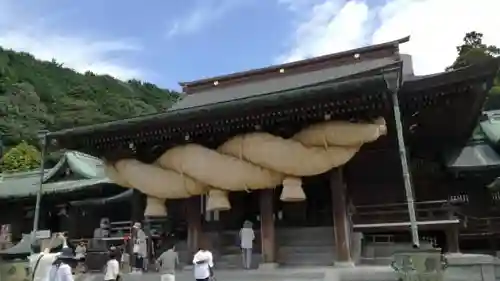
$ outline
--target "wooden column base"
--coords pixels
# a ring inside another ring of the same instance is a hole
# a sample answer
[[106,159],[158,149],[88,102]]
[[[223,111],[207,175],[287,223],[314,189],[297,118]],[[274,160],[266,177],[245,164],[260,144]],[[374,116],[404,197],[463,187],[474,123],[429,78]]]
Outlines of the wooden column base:
[[459,243],[459,226],[457,225],[450,225],[446,230],[446,238],[447,252],[452,253],[456,253],[460,252]]
[[189,251],[193,254],[197,252],[200,247],[200,243],[202,234],[201,217],[201,207],[200,196],[195,196],[197,197],[192,197],[185,200],[185,210],[187,225],[188,236],[187,241]]
[[332,203],[334,227],[335,247],[337,260],[335,264],[352,266],[353,264],[351,259],[350,244],[350,234],[351,230],[350,221],[348,217],[345,190],[345,186],[342,177],[342,172],[339,168],[331,170],[330,175],[330,184],[332,196]]
[[260,207],[261,226],[262,260],[263,264],[274,264],[276,260],[275,257],[276,248],[275,243],[275,228],[273,215],[274,213],[274,197],[274,189],[265,189],[260,191],[259,190],[260,196],[260,201],[259,199]]

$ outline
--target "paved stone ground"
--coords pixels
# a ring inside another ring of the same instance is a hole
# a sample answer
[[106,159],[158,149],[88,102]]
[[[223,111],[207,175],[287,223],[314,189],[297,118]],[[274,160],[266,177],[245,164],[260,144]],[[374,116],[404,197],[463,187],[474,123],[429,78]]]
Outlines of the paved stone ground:
[[[252,270],[248,271],[240,270],[220,270],[216,271],[216,277],[217,281],[305,281],[345,281],[391,281],[396,280],[395,275],[389,267],[368,267],[346,268],[322,267],[306,268],[281,268],[273,270]],[[131,274],[124,276],[123,281],[159,281],[161,276],[157,273],[145,273],[143,274]],[[176,281],[194,281],[192,271],[183,270],[177,273],[176,277]],[[102,281],[104,277],[98,273],[79,280],[86,281]]]

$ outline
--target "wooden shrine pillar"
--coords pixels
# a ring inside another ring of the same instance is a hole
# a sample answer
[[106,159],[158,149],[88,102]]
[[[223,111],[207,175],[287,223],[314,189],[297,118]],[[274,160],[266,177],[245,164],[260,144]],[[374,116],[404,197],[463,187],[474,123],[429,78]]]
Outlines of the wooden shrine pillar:
[[260,208],[261,234],[262,260],[262,264],[275,264],[276,260],[275,255],[276,251],[275,238],[274,211],[274,189],[264,189],[259,191],[260,196],[259,200]]
[[459,228],[458,224],[453,224],[449,226],[448,226],[446,230],[445,231],[446,238],[447,252],[450,253],[457,253],[460,251],[459,244]]
[[340,168],[336,168],[330,171],[330,184],[332,199],[332,201],[334,230],[336,259],[336,265],[341,265],[352,266],[353,264],[351,259],[350,242],[350,236],[351,228],[346,199],[346,187],[343,181],[342,175],[342,171]]
[[[131,211],[131,220],[132,224],[136,222],[142,222],[144,218],[145,200],[145,196],[139,191],[135,189],[134,188],[132,196],[130,197]],[[100,217],[99,220],[101,219]]]
[[185,210],[187,225],[188,236],[187,241],[189,251],[193,254],[197,252],[199,248],[201,239],[202,232],[201,217],[201,196],[195,196],[189,198],[185,200]]

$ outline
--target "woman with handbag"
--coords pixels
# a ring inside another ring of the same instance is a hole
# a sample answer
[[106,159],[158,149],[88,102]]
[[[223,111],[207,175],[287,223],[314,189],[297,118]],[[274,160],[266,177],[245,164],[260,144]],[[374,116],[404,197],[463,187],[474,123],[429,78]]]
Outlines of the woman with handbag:
[[142,272],[144,269],[144,259],[147,255],[147,236],[141,228],[141,224],[139,222],[135,222],[132,229],[133,249],[133,254],[135,259],[134,264],[134,272]]

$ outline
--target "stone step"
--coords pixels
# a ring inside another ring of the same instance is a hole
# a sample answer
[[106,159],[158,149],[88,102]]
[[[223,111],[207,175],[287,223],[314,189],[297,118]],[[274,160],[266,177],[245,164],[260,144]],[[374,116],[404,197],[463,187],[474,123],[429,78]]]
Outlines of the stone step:
[[276,240],[277,243],[279,247],[296,246],[319,246],[330,247],[334,247],[335,243],[332,237],[329,238],[331,239],[324,239],[326,238],[321,239],[317,238],[318,239],[312,238],[304,238],[290,239],[286,239]]
[[[232,232],[222,232],[217,234],[213,234],[209,235],[210,238],[213,244],[213,245],[217,245],[217,247],[235,246],[239,246],[240,242],[239,236],[239,232],[235,231],[230,231]],[[260,232],[256,231],[255,236],[254,245],[261,245]]]
[[334,237],[333,227],[310,227],[308,228],[291,228],[281,229],[277,230],[276,234],[276,238],[279,239],[300,238],[315,237],[320,239],[323,238]]
[[283,255],[278,255],[278,263],[285,265],[293,265],[314,266],[312,265],[319,266],[324,266],[333,265],[334,261],[334,256],[333,252],[331,253],[294,253]]
[[[228,269],[239,269],[243,268],[242,263],[242,257],[241,253],[239,254],[233,254],[223,255],[219,257],[214,261],[215,265],[215,267],[219,268]],[[260,263],[262,258],[261,254],[256,253],[252,253],[252,261],[251,268],[257,268]]]
[[360,264],[368,266],[387,266],[391,264],[393,260],[393,258],[391,257],[387,257],[371,258],[361,257],[360,260]]
[[336,248],[332,245],[307,245],[305,246],[280,246],[278,250],[278,254],[289,255],[287,254],[302,253],[334,253]]
[[[241,248],[238,246],[226,246],[217,250],[217,253],[220,255],[236,254],[240,254],[241,252]],[[253,249],[253,253],[261,253],[261,251],[260,247],[254,247]]]

